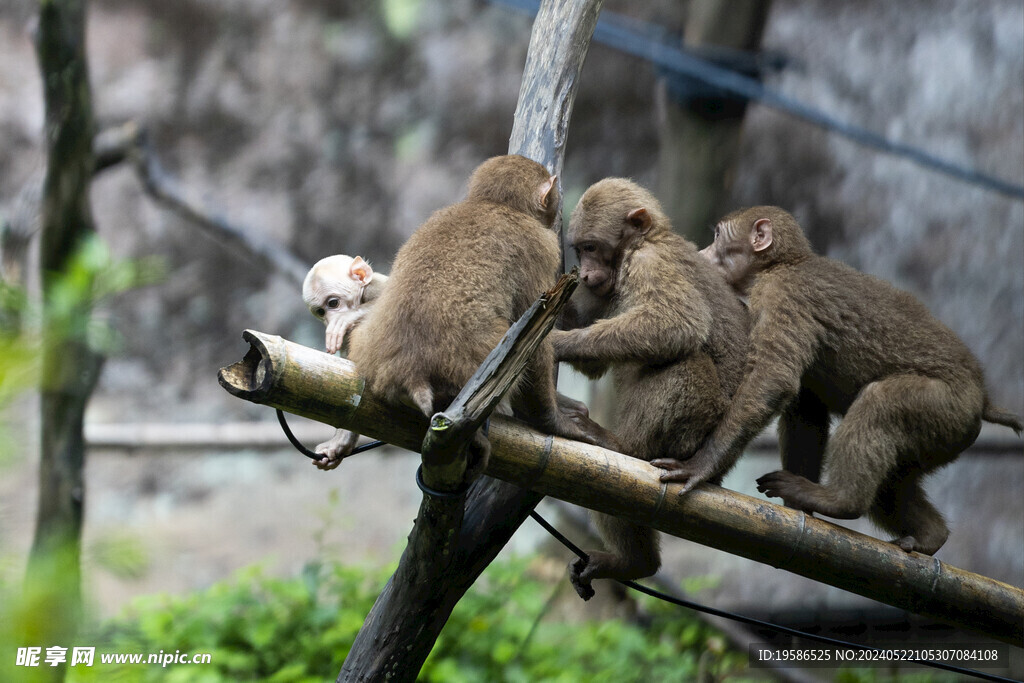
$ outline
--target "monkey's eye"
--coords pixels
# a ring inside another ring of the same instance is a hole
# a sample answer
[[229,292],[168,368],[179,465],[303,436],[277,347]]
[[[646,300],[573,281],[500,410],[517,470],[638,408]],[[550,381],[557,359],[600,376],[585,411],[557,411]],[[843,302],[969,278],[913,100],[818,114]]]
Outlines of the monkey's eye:
[[581,246],[581,250],[585,253],[590,254],[596,252],[596,245],[588,243]]
[[340,299],[336,297],[329,298],[326,303],[327,308],[334,310],[340,306]]
[[325,310],[322,308],[318,308],[314,311],[314,315],[318,318],[323,318],[325,315]]

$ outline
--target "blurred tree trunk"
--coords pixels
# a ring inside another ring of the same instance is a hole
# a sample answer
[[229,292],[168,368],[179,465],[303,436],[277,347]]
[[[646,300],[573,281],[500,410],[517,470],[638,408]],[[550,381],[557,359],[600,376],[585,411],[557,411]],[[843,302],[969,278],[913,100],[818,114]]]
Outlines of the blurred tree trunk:
[[84,454],[83,421],[86,404],[99,376],[103,358],[89,347],[85,338],[91,312],[88,297],[76,297],[69,287],[68,269],[83,243],[95,233],[89,195],[90,181],[94,171],[93,144],[94,125],[85,49],[86,0],[41,0],[36,48],[41,70],[45,104],[45,135],[48,157],[41,207],[41,235],[40,260],[44,319],[42,364],[40,485],[36,532],[29,563],[27,585],[40,591],[50,603],[44,644],[68,646],[80,613],[80,546],[84,493],[83,476]]
[[[672,89],[663,82],[659,172],[660,184],[659,195],[676,231],[702,246],[711,240],[708,229],[720,215],[728,198],[737,159],[746,102],[692,91],[681,101],[672,97]],[[771,0],[691,0],[684,32],[684,44],[688,47],[722,47],[755,52],[759,48]]]

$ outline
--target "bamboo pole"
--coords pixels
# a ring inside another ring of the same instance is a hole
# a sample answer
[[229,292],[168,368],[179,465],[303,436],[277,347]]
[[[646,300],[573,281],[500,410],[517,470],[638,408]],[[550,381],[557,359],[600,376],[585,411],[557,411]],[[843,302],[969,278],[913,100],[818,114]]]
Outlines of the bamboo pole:
[[[1024,590],[945,564],[935,558],[902,551],[894,545],[778,505],[707,484],[682,497],[675,493],[676,487],[659,482],[659,471],[643,461],[597,447],[540,434],[512,420],[494,416],[488,433],[492,448],[487,474],[540,493],[650,526],[664,532],[786,570],[909,611],[983,633],[1016,646],[1024,646]],[[271,335],[249,330],[242,334],[251,347],[243,360],[220,371],[220,383],[233,395],[381,439],[410,450],[419,450],[427,424],[426,418],[410,410],[390,408],[366,392],[352,363]]]

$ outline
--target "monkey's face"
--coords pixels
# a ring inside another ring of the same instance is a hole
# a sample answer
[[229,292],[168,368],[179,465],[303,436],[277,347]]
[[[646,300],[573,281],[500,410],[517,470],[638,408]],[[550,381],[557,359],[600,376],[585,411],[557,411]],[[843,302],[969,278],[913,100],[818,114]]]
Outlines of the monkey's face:
[[337,255],[320,260],[308,273],[303,284],[303,298],[311,313],[327,325],[325,341],[328,353],[335,353],[340,349],[344,341],[345,334],[354,321],[354,314],[361,305],[363,292],[372,277],[372,268],[360,257],[351,258],[345,255]]
[[728,283],[739,293],[747,294],[754,275],[756,274],[755,248],[748,234],[737,221],[722,221],[716,225],[714,242],[699,252],[712,263],[723,275]]
[[574,239],[573,246],[580,263],[580,279],[593,295],[603,298],[608,298],[614,291],[616,280],[616,263],[617,249],[603,240],[597,239],[597,235],[585,234],[579,239]]

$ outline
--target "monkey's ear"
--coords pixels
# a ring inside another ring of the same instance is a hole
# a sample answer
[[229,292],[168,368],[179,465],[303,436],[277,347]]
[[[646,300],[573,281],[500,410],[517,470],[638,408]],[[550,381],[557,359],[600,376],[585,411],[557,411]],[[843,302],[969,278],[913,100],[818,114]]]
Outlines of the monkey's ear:
[[641,207],[631,211],[626,215],[627,222],[641,234],[646,234],[650,229],[652,225],[652,219],[646,208]]
[[373,271],[369,264],[364,261],[360,256],[356,256],[353,260],[349,268],[349,274],[352,279],[358,281],[364,285],[369,283],[373,276]]
[[538,189],[538,197],[541,208],[547,210],[555,199],[557,192],[557,175],[551,175],[548,179],[541,184]]
[[770,219],[764,218],[755,221],[752,227],[750,238],[754,252],[761,252],[771,246],[773,240],[772,235],[772,224]]

